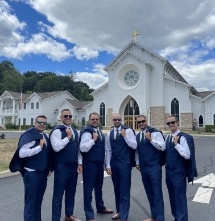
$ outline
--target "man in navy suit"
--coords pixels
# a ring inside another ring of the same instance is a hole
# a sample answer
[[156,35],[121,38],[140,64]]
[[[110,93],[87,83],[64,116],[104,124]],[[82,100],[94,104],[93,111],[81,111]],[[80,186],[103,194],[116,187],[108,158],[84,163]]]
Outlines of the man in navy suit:
[[24,167],[22,171],[24,186],[24,191],[25,195],[24,200],[25,205],[24,208],[24,221],[41,221],[41,209],[43,197],[46,189],[47,183],[47,177],[49,173],[50,166],[49,162],[49,153],[50,147],[48,137],[43,131],[46,129],[47,119],[43,114],[35,118],[35,127],[28,129],[25,133],[21,135],[18,146],[19,158],[24,159],[22,163],[23,167]]
[[92,192],[94,189],[96,205],[97,213],[108,214],[113,213],[113,210],[107,209],[104,205],[102,194],[103,181],[104,177],[104,171],[105,149],[105,137],[99,128],[100,119],[98,113],[93,112],[89,116],[89,125],[82,130],[80,134],[80,151],[82,152],[83,160],[83,180],[84,202],[84,207],[86,219],[88,221],[95,221],[93,208],[91,204],[92,202]]
[[73,215],[74,206],[75,200],[75,196],[78,176],[82,171],[82,158],[80,154],[79,147],[79,138],[76,129],[71,127],[72,119],[72,115],[70,109],[63,109],[60,116],[62,124],[57,126],[51,131],[50,135],[50,139],[54,153],[54,161],[55,159],[54,168],[54,187],[52,203],[52,221],[60,221],[61,217],[62,199],[65,191],[65,221],[81,221]]
[[116,211],[117,212],[112,218],[113,220],[120,219],[123,221],[127,221],[128,217],[130,205],[130,197],[131,179],[132,161],[133,151],[137,148],[137,144],[135,135],[133,130],[121,124],[122,119],[120,115],[117,113],[113,115],[112,119],[114,127],[107,135],[106,140],[106,170],[108,175],[111,175],[113,183],[115,195]]
[[136,161],[137,169],[141,171],[142,180],[146,193],[150,206],[151,214],[151,218],[146,219],[142,221],[164,221],[164,206],[162,190],[162,172],[161,157],[162,157],[161,153],[164,148],[164,138],[160,131],[159,131],[154,128],[148,126],[145,115],[139,115],[137,118],[137,123],[139,127],[140,131],[137,135],[136,138],[138,146],[137,149]]
[[186,189],[187,185],[186,180],[186,167],[187,163],[190,158],[190,150],[186,138],[183,136],[179,136],[180,130],[178,129],[179,123],[177,117],[173,116],[169,116],[166,121],[166,123],[170,130],[170,134],[166,138],[165,146],[166,148],[166,182],[169,194],[172,216],[178,221],[188,221],[188,211],[187,204]]

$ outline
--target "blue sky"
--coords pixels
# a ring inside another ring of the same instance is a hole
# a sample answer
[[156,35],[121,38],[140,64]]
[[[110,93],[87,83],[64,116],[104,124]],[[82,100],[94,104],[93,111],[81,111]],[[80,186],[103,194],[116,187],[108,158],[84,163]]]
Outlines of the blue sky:
[[132,33],[136,30],[140,33],[137,39],[138,42],[168,59],[171,63],[185,79],[199,91],[211,90],[215,90],[215,0],[183,0],[179,1],[173,0],[164,0],[160,1],[154,0],[120,0],[116,1],[112,0],[105,1],[97,0],[90,1],[46,0],[0,0],[0,61],[7,60],[11,61],[18,70],[22,73],[28,71],[50,71],[60,74],[69,74],[72,70],[75,74],[76,79],[87,83],[90,87],[95,89],[108,81],[108,75],[103,69],[114,57],[118,52],[130,42]]

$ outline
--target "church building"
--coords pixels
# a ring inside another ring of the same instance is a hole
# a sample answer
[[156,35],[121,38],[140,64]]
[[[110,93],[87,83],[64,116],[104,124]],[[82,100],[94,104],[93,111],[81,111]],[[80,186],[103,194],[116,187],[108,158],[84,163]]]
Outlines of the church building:
[[37,93],[35,92],[30,95],[23,94],[23,108],[19,109],[20,97],[20,93],[11,92],[5,91],[0,97],[0,127],[4,127],[7,122],[24,125],[33,125],[34,119],[38,115],[43,114],[47,115],[49,123],[53,126],[60,123],[60,114],[62,109],[67,108],[72,110],[74,123],[81,127],[87,124],[89,114],[97,111],[100,115],[100,122],[104,128],[111,128],[112,124],[112,113],[120,113],[122,117],[122,123],[137,130],[136,117],[143,113],[146,117],[149,125],[158,128],[162,130],[166,129],[166,117],[170,115],[176,115],[179,119],[181,129],[188,129],[201,128],[207,125],[215,125],[215,91],[209,91],[199,92],[183,78],[177,70],[172,66],[168,60],[137,42],[135,39],[128,43],[104,69],[108,74],[109,78],[108,82],[98,88],[92,93],[95,101],[79,101],[72,95],[66,91],[56,92]]
[[120,113],[124,124],[136,129],[138,128],[135,120],[136,115],[144,114],[147,118],[148,124],[161,129],[166,129],[166,117],[170,115],[176,115],[179,119],[181,128],[188,129],[192,129],[195,127],[202,127],[207,124],[211,125],[215,125],[215,91],[199,92],[183,78],[177,70],[172,66],[168,60],[140,44],[136,41],[132,40],[127,46],[123,48],[109,64],[103,69],[108,72],[109,81],[93,92],[94,102],[91,103],[86,110],[86,115],[93,111],[99,111],[102,125],[108,127],[112,126],[111,117],[113,113]]

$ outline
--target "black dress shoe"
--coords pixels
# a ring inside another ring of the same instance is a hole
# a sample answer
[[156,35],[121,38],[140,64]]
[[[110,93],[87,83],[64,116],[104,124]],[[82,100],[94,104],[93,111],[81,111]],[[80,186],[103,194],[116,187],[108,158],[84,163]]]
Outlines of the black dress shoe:
[[106,208],[100,211],[97,211],[97,213],[108,214],[114,213],[112,212],[114,211]]

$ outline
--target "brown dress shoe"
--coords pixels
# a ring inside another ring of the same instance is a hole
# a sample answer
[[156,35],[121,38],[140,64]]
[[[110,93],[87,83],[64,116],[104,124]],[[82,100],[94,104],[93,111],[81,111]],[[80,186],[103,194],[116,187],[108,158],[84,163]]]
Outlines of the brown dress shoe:
[[120,219],[120,213],[116,213],[113,217],[112,215],[112,220],[115,220]]
[[74,216],[71,216],[69,217],[65,217],[65,221],[82,221],[78,219]]
[[106,208],[100,211],[97,211],[97,213],[108,214],[114,213],[112,212],[114,211]]

